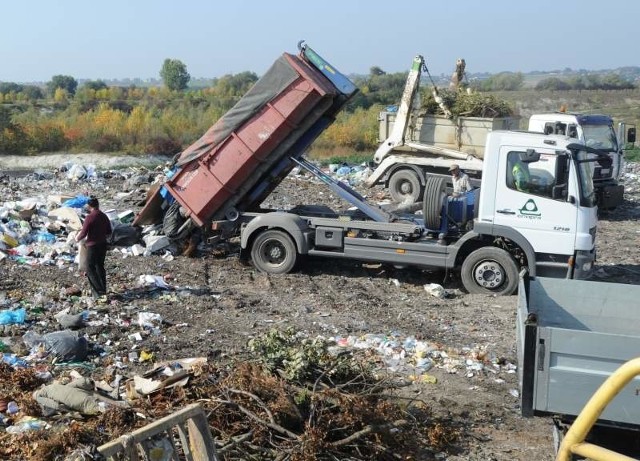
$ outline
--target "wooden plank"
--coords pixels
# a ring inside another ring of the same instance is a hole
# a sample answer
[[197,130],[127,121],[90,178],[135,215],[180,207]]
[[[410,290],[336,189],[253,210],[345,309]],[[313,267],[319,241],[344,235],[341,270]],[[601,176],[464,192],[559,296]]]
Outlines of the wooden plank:
[[[181,410],[149,424],[115,440],[102,445],[97,449],[104,457],[110,457],[123,451],[123,442],[130,437],[133,438],[133,445],[160,432],[169,430],[176,425],[196,416],[204,417],[204,412],[202,406],[198,403],[187,406]],[[211,437],[207,424],[206,428],[210,439]],[[133,461],[138,461],[137,452],[136,457]]]
[[193,451],[193,455],[194,461],[217,461],[217,459],[214,442],[210,432],[208,422],[203,412],[199,415],[195,416],[187,421],[187,425],[189,429],[189,435],[190,445]]

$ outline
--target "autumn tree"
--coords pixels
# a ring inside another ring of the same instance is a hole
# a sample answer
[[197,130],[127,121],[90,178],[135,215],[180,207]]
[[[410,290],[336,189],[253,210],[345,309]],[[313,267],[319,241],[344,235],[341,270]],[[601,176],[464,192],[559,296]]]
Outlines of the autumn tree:
[[62,89],[66,91],[69,95],[74,95],[77,89],[78,83],[72,76],[64,75],[54,75],[51,81],[47,83],[47,88],[50,95],[55,95],[57,89]]
[[171,90],[185,90],[191,77],[187,71],[187,68],[185,64],[179,60],[166,58],[160,71],[160,75],[166,87]]

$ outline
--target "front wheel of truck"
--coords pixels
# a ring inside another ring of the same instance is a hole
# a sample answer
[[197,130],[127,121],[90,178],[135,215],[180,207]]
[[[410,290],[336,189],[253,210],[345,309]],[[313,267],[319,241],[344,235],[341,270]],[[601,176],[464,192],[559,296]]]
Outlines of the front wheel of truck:
[[515,260],[508,252],[502,249],[493,247],[484,247],[474,251],[467,256],[462,265],[461,272],[461,276],[464,287],[470,294],[485,294],[508,295],[514,294],[518,286],[518,267]]
[[297,259],[297,250],[295,244],[289,235],[283,231],[275,230],[268,230],[259,234],[255,239],[251,248],[251,258],[255,267],[262,272],[273,274],[284,274],[290,272],[295,266]]

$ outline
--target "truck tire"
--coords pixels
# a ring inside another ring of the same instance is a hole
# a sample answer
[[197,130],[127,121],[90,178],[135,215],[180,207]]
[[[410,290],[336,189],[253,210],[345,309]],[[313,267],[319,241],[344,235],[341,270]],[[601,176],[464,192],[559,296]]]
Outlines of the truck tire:
[[502,249],[494,247],[485,247],[476,250],[469,254],[463,262],[461,270],[461,276],[464,287],[470,294],[485,294],[508,295],[514,294],[518,286],[518,267],[515,261],[509,253]]
[[290,272],[295,266],[297,259],[297,250],[295,244],[289,235],[283,231],[275,230],[268,230],[259,234],[253,242],[251,249],[251,258],[255,267],[262,272],[273,274],[284,274]]
[[427,176],[423,200],[423,214],[426,228],[432,230],[439,230],[441,226],[443,201],[446,194],[446,182],[444,178],[435,176]]
[[422,191],[421,183],[417,173],[415,171],[408,169],[401,169],[394,172],[391,176],[389,182],[389,191],[393,201],[399,203],[415,203],[419,201]]

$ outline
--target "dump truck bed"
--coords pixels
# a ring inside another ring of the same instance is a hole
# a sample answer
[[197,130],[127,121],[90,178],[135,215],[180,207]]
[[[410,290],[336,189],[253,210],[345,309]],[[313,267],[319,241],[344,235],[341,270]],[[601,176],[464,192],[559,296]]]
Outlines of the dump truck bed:
[[[554,415],[569,420],[578,415],[588,400],[609,375],[625,362],[640,355],[640,286],[562,279],[536,277],[529,280],[521,279],[518,302],[517,329],[517,341],[522,412],[524,416],[541,415]],[[640,407],[637,393],[640,388],[640,378],[634,378],[602,412],[600,423],[640,429]]]
[[[178,171],[163,185],[171,197],[180,203],[194,223],[201,227],[209,221],[235,217],[239,211],[253,211],[295,166],[293,159],[299,158],[318,135],[332,123],[336,114],[357,90],[353,84],[308,47],[302,47],[299,55],[283,54],[244,97],[198,140],[181,153],[176,164]],[[158,216],[150,209],[157,207],[161,201],[156,197],[151,198],[133,224],[151,224],[152,216]]]

